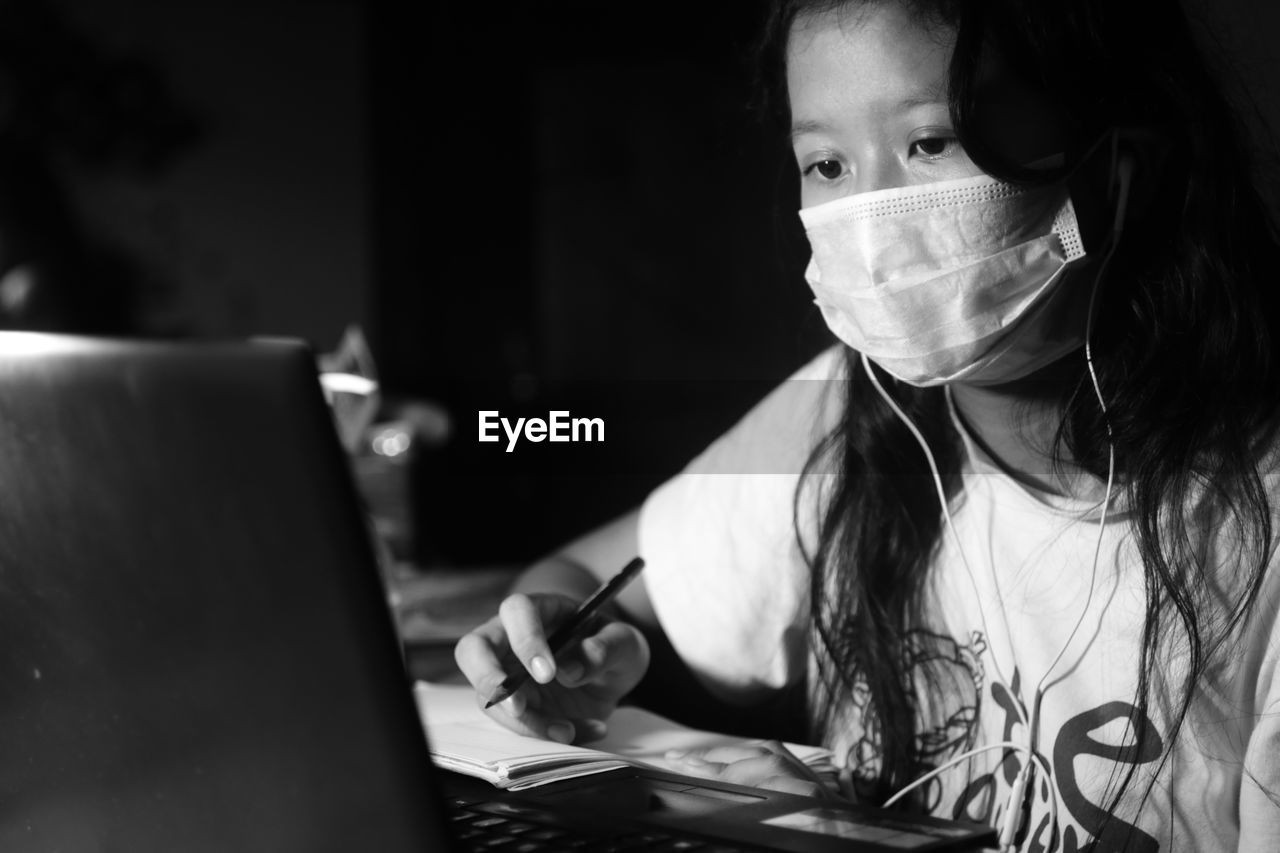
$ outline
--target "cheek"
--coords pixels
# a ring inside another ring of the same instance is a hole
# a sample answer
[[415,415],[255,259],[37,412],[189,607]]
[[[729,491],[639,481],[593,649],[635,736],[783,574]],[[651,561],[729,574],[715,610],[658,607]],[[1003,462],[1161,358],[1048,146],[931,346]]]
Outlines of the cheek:
[[802,180],[800,187],[800,198],[801,208],[809,208],[847,196],[851,192],[847,187],[837,186],[826,186],[816,185],[812,182]]
[[971,161],[966,153],[960,152],[956,156],[938,164],[932,167],[922,174],[914,175],[910,182],[912,185],[923,184],[977,177],[984,174],[983,170]]

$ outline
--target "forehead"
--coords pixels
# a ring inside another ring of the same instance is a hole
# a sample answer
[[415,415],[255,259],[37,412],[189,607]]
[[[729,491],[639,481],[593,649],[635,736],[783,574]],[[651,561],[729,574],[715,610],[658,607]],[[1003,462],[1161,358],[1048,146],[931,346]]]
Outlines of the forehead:
[[824,121],[828,112],[846,109],[867,109],[917,102],[946,102],[948,69],[955,34],[946,26],[925,24],[893,3],[867,3],[798,17],[790,32],[786,52],[787,90],[793,115],[797,120]]

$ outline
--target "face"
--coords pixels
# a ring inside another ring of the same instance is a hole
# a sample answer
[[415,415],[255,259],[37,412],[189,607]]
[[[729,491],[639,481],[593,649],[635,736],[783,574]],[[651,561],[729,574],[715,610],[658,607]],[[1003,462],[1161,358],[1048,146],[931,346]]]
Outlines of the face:
[[[982,175],[958,143],[948,111],[948,69],[955,33],[943,26],[926,27],[892,3],[850,4],[841,10],[800,17],[794,25],[787,46],[787,84],[792,117],[792,144],[801,175],[801,206],[808,207],[857,193]],[[990,107],[988,130],[1010,156],[1025,164],[1062,151],[1052,111],[997,68],[989,68],[978,82],[980,97]]]
[[856,193],[935,182],[982,174],[959,146],[950,120],[947,97],[948,66],[954,35],[945,29],[927,30],[893,4],[870,4],[799,18],[792,29],[787,51],[787,84],[792,117],[792,142],[801,176],[801,206],[808,207]]

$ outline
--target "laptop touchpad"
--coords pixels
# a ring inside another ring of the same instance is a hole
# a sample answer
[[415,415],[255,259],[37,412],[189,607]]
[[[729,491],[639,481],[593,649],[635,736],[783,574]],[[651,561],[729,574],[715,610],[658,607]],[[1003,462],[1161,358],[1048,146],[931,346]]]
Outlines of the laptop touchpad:
[[705,815],[720,811],[727,807],[737,806],[762,801],[765,797],[755,796],[696,785],[686,786],[674,783],[652,782],[649,804],[650,811],[692,815]]

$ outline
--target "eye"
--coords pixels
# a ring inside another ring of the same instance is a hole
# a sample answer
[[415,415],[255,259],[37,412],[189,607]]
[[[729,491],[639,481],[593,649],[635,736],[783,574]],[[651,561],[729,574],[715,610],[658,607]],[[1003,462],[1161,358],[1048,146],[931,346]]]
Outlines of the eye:
[[954,136],[936,135],[913,140],[909,146],[909,156],[922,158],[928,160],[938,160],[951,156],[959,147],[958,141]]
[[844,166],[840,161],[831,159],[825,159],[813,163],[804,168],[803,173],[806,177],[816,174],[825,180],[832,181],[838,179],[844,172]]

